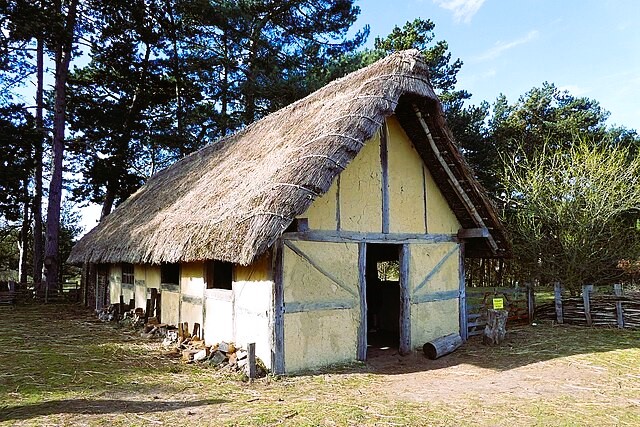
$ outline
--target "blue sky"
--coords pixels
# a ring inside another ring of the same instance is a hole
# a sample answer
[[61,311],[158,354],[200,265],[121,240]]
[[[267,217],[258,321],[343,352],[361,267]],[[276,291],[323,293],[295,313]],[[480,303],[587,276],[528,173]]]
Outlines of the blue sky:
[[640,0],[358,0],[361,11],[356,27],[370,24],[371,34],[368,44],[372,45],[375,37],[388,35],[396,24],[401,26],[407,21],[419,17],[432,20],[435,24],[436,40],[447,40],[453,58],[460,58],[464,63],[458,79],[458,89],[467,89],[473,96],[470,101],[475,104],[485,100],[492,102],[502,92],[512,102],[532,88],[548,81],[576,96],[585,96],[599,101],[602,107],[611,112],[609,123],[640,130]]

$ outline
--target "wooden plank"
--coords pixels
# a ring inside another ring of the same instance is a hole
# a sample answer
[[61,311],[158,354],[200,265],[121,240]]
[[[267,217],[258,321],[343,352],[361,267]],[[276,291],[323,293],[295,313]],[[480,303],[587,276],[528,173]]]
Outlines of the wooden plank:
[[257,370],[256,369],[256,360],[255,347],[255,343],[249,343],[248,345],[247,343],[248,373],[248,377],[251,379],[255,379]]
[[427,196],[427,192],[426,175],[426,171],[425,169],[426,167],[423,163],[422,168],[422,183],[423,195],[424,217],[424,221],[425,233],[428,233],[428,219]]
[[439,272],[442,267],[446,262],[455,252],[459,251],[459,245],[454,245],[444,256],[434,267],[414,290],[413,295],[417,295],[420,290],[427,285],[430,280]]
[[425,244],[436,243],[459,242],[455,234],[436,234],[408,233],[390,233],[386,234],[382,233],[353,232],[345,231],[322,231],[317,230],[306,232],[289,232],[283,233],[282,237],[287,240],[294,241],[307,241],[336,242],[341,243],[348,242],[387,243],[394,243],[398,244],[407,243],[421,243]]
[[530,324],[534,321],[535,307],[535,296],[533,284],[529,283],[527,285],[527,302],[528,320]]
[[591,314],[590,305],[590,295],[593,290],[593,285],[583,285],[582,288],[583,297],[584,311],[585,319],[588,326],[592,326],[593,323]]
[[295,313],[317,311],[335,310],[346,309],[351,309],[355,307],[355,303],[352,301],[316,301],[312,302],[290,302],[284,304],[284,312],[288,314],[291,313]]
[[339,174],[336,179],[336,187],[337,185],[336,194],[336,221],[337,231],[341,231],[341,217],[340,196],[340,191],[341,185],[340,174]]
[[318,265],[309,257],[296,246],[292,242],[285,240],[283,243],[297,255],[306,261],[319,272],[329,279],[339,287],[356,298],[358,297],[355,292],[344,284],[339,281],[334,275],[322,267]]
[[488,238],[490,234],[488,228],[484,227],[476,228],[460,229],[457,234],[458,239],[484,238]]
[[199,305],[203,304],[203,298],[198,296],[187,295],[185,294],[181,294],[181,302],[185,302],[190,304]]
[[418,304],[430,302],[443,301],[447,300],[456,299],[460,296],[460,292],[457,288],[456,290],[440,291],[419,295],[413,295],[411,299],[412,304]]
[[458,291],[459,295],[459,323],[460,335],[463,342],[466,342],[468,338],[468,322],[466,302],[466,286],[465,275],[464,252],[464,243],[459,244],[459,287]]
[[[617,324],[618,328],[624,328],[624,313],[621,300],[617,299],[615,303],[616,309],[616,314]],[[622,284],[616,283],[614,286],[614,292],[617,297],[622,297],[623,291]]]
[[180,286],[177,284],[161,284],[160,286],[160,290],[162,291],[175,292],[180,292]]
[[411,350],[411,308],[410,285],[409,269],[410,255],[410,248],[409,244],[404,244],[400,252],[399,262],[400,264],[400,333],[399,354],[408,354]]
[[381,127],[379,132],[380,134],[380,152],[381,172],[382,170],[381,179],[382,203],[382,233],[389,233],[389,199],[390,201],[389,192],[388,158],[388,153],[387,126],[385,121]]
[[285,357],[284,334],[284,316],[283,263],[283,242],[279,238],[273,246],[274,295],[274,339],[273,337],[274,347],[272,357],[272,371],[276,374],[283,374],[285,371]]
[[562,288],[560,283],[556,282],[554,285],[554,297],[555,303],[556,319],[559,324],[563,324],[564,322],[563,316],[562,297]]
[[357,360],[361,361],[365,361],[367,356],[367,336],[368,328],[367,315],[366,282],[366,253],[367,247],[365,243],[359,243],[358,261],[359,283],[360,311],[360,322],[358,330],[358,337]]

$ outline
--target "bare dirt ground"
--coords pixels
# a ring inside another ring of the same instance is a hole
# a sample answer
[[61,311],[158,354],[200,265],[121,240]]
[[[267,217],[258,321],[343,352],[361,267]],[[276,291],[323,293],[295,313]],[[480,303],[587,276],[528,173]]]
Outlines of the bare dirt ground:
[[106,425],[110,426],[157,425],[290,425],[321,426],[460,425],[640,425],[640,332],[560,326],[549,324],[512,328],[505,343],[499,347],[486,347],[477,339],[473,339],[456,352],[435,361],[428,360],[418,353],[401,358],[391,350],[374,354],[366,364],[357,364],[289,377],[268,377],[248,384],[235,376],[198,365],[186,365],[165,355],[159,343],[142,340],[137,332],[97,322],[86,311],[70,306],[26,307],[0,310],[0,425]]

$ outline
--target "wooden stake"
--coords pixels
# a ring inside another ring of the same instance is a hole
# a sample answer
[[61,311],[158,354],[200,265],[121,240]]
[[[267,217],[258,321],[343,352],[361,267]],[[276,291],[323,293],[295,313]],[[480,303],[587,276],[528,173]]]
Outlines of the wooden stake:
[[248,375],[250,379],[252,379],[256,378],[256,362],[255,347],[255,343],[249,343],[247,346],[248,368]]
[[556,282],[554,285],[555,307],[557,323],[563,324],[563,318],[562,295],[562,288],[560,283]]
[[590,295],[593,290],[593,285],[583,285],[582,290],[583,294],[584,312],[587,326],[592,326],[593,322],[592,321],[590,306]]
[[616,283],[614,286],[614,293],[618,298],[615,303],[616,307],[617,323],[618,328],[624,328],[624,314],[622,306],[622,302],[620,298],[623,294],[622,284]]

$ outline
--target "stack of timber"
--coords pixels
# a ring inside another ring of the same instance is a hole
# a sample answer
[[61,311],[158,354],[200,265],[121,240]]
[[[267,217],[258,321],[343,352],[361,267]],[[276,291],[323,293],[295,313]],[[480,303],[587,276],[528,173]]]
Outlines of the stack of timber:
[[618,291],[619,295],[596,293],[587,293],[587,299],[584,293],[580,296],[567,296],[557,292],[556,296],[561,295],[559,301],[540,305],[536,309],[535,318],[542,320],[552,320],[562,323],[591,326],[599,326],[633,328],[640,328],[640,292],[630,292],[623,295]]

